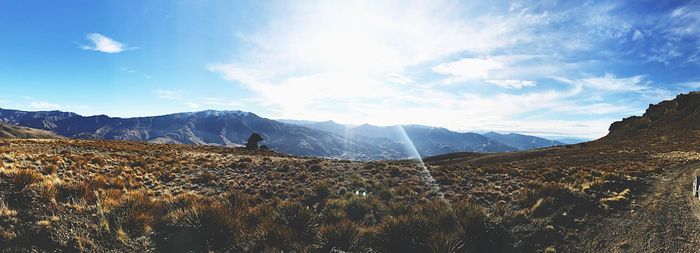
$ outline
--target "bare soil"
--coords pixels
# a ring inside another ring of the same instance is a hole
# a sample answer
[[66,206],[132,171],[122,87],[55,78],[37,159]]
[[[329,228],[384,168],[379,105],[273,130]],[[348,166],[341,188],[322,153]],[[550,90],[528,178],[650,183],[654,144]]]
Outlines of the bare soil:
[[667,170],[661,174],[649,178],[650,187],[647,193],[636,198],[626,210],[607,216],[592,220],[590,224],[574,247],[578,252],[698,252],[700,244],[700,200],[692,196],[692,178],[700,172],[700,164],[694,163]]

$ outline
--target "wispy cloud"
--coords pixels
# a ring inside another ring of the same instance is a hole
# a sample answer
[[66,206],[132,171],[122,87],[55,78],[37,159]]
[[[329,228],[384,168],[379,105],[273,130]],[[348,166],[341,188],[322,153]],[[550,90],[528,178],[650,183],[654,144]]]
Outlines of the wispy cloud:
[[69,106],[52,103],[44,101],[33,101],[29,103],[29,106],[34,109],[41,110],[57,110],[69,108]]
[[134,47],[129,47],[122,43],[98,33],[90,33],[85,36],[92,43],[89,45],[84,45],[80,47],[81,49],[113,54],[114,53],[119,53],[130,49],[134,49]]
[[465,58],[457,61],[442,63],[431,68],[432,71],[437,73],[454,77],[449,82],[465,81],[472,80],[487,79],[490,71],[503,68],[503,64],[494,60],[489,59]]
[[525,87],[529,87],[536,86],[536,82],[535,81],[523,80],[486,80],[487,83],[490,83],[504,88],[519,89]]
[[153,91],[156,95],[158,98],[167,99],[171,99],[171,100],[183,98],[184,92],[180,90],[172,90],[158,89],[154,91]]
[[198,109],[201,108],[201,105],[196,103],[190,102],[186,102],[185,105],[190,108],[194,109]]
[[604,76],[600,77],[586,78],[581,80],[581,82],[585,87],[589,87],[594,89],[612,91],[632,91],[637,92],[646,90],[651,89],[649,85],[651,83],[644,80],[644,76],[640,75],[624,78],[618,78],[614,75],[607,72]]
[[207,97],[209,98],[205,98],[199,103],[206,105],[210,105],[228,107],[241,107],[242,103],[238,101],[219,98],[213,97]]
[[137,72],[133,69],[126,67],[121,67],[120,70],[130,74],[136,73]]

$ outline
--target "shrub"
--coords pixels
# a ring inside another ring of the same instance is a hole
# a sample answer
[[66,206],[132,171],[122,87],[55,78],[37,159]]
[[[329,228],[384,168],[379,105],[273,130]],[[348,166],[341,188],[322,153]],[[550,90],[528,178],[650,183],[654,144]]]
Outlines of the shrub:
[[223,201],[232,212],[237,212],[247,207],[248,206],[248,202],[249,200],[247,196],[238,191],[235,191],[231,190],[225,193],[222,195]]
[[313,172],[317,172],[321,171],[322,167],[321,164],[317,163],[315,164],[313,164],[309,166],[309,171]]
[[451,232],[457,230],[459,227],[455,213],[451,209],[451,208],[446,202],[439,200],[433,200],[419,207],[419,211],[421,215],[429,219],[428,223],[432,231],[445,232]]
[[187,207],[175,209],[166,216],[164,222],[158,225],[156,230],[161,233],[156,240],[160,249],[166,252],[176,251],[180,252],[185,251],[198,251],[219,250],[228,247],[238,248],[235,237],[239,229],[238,224],[235,218],[223,204],[217,201],[194,201]]
[[169,182],[175,179],[175,175],[171,172],[169,171],[165,171],[159,175],[158,180],[162,181],[163,182]]
[[415,215],[409,215],[411,216],[388,217],[381,223],[374,237],[373,244],[372,242],[373,247],[381,252],[426,252],[427,250],[424,246],[424,241],[427,236],[428,232],[426,228],[426,223],[423,217]]
[[298,203],[294,202],[284,202],[279,205],[274,214],[274,221],[279,224],[289,229],[293,234],[293,241],[300,243],[303,245],[310,245],[314,240],[316,238],[318,225],[316,221],[315,215],[312,211]]
[[20,191],[32,184],[40,181],[43,179],[43,175],[40,173],[32,170],[23,169],[11,170],[5,173],[15,190]]
[[118,202],[114,203],[114,206],[109,205],[105,205],[104,208],[107,212],[107,216],[110,227],[124,230],[129,234],[138,236],[147,234],[152,231],[152,227],[156,220],[163,216],[165,211],[164,202],[155,200],[145,191],[132,191],[123,196]]
[[93,187],[90,182],[86,181],[82,181],[80,182],[76,182],[62,183],[58,185],[58,200],[63,201],[76,201],[82,199],[88,202],[92,203],[95,201],[96,197]]
[[546,183],[532,186],[533,189],[525,189],[520,192],[519,203],[523,206],[530,209],[532,216],[539,217],[550,215],[558,210],[564,210],[574,215],[580,215],[597,211],[597,205],[580,192],[575,191],[565,185],[557,183]]
[[401,168],[395,167],[391,167],[389,171],[390,176],[394,177],[398,177],[402,176],[403,173],[402,172],[400,169]]
[[624,206],[628,204],[629,202],[630,189],[626,189],[618,193],[613,196],[605,198],[600,199],[600,203],[603,207],[610,208],[619,208]]
[[343,220],[338,223],[321,227],[319,232],[320,250],[322,252],[330,252],[334,249],[349,252],[360,250],[359,246],[359,229],[351,222],[347,220]]
[[510,244],[510,238],[505,229],[492,223],[484,213],[482,208],[470,203],[460,203],[453,207],[458,222],[461,227],[461,239],[467,252],[510,252],[514,250]]
[[377,192],[379,193],[377,194],[382,201],[388,202],[392,200],[394,196],[394,190],[392,189],[387,188],[383,188]]
[[326,183],[320,183],[315,185],[314,185],[312,189],[313,189],[315,200],[316,201],[321,203],[325,201],[331,194],[329,185]]
[[250,252],[279,252],[290,251],[294,252],[294,248],[292,244],[294,236],[293,231],[287,227],[273,222],[267,222],[262,224],[255,230],[253,242]]
[[464,244],[459,237],[458,233],[436,233],[429,236],[425,245],[427,252],[440,253],[454,253],[461,252],[464,247]]
[[146,162],[142,159],[134,161],[133,161],[129,163],[129,166],[133,168],[139,167],[144,168],[146,166]]
[[55,184],[50,180],[43,180],[43,181],[31,185],[27,188],[37,197],[37,199],[45,203],[55,203],[58,190]]
[[194,177],[191,181],[192,183],[199,184],[206,184],[211,183],[211,182],[216,180],[217,179],[216,175],[210,172],[207,171],[199,173],[195,178]]
[[376,203],[372,203],[371,198],[356,196],[352,196],[349,200],[345,208],[346,213],[348,218],[353,221],[361,221],[365,219],[367,215],[372,215],[377,208],[374,204]]
[[387,204],[385,208],[385,213],[386,215],[397,216],[408,215],[412,213],[413,211],[411,207],[404,202],[395,201]]

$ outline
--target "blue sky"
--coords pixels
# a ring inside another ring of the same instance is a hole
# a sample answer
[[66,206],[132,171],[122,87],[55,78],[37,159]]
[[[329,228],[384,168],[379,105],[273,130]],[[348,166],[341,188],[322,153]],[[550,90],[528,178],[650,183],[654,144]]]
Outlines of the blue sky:
[[510,2],[458,1],[65,1],[0,1],[0,108],[73,111],[85,115],[103,114],[125,117],[210,109],[251,111],[265,117],[334,121],[355,124],[426,124],[461,131],[494,130],[552,136],[576,136],[593,138],[605,135],[610,122],[640,113],[651,104],[700,87],[700,1],[514,1]]

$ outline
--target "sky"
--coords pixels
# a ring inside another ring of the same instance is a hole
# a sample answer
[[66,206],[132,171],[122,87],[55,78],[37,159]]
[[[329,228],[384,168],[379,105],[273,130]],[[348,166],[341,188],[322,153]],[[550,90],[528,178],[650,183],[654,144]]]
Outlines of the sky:
[[604,137],[611,122],[643,113],[648,105],[700,88],[700,1],[262,1],[142,1],[138,0],[70,1],[1,0],[0,11],[0,108],[27,110],[62,110],[87,115],[103,114],[121,117],[148,116],[209,109],[249,111],[270,119],[333,120],[340,123],[385,125],[416,124],[444,127],[457,131],[482,131],[515,132],[545,136],[573,136],[591,138]]

